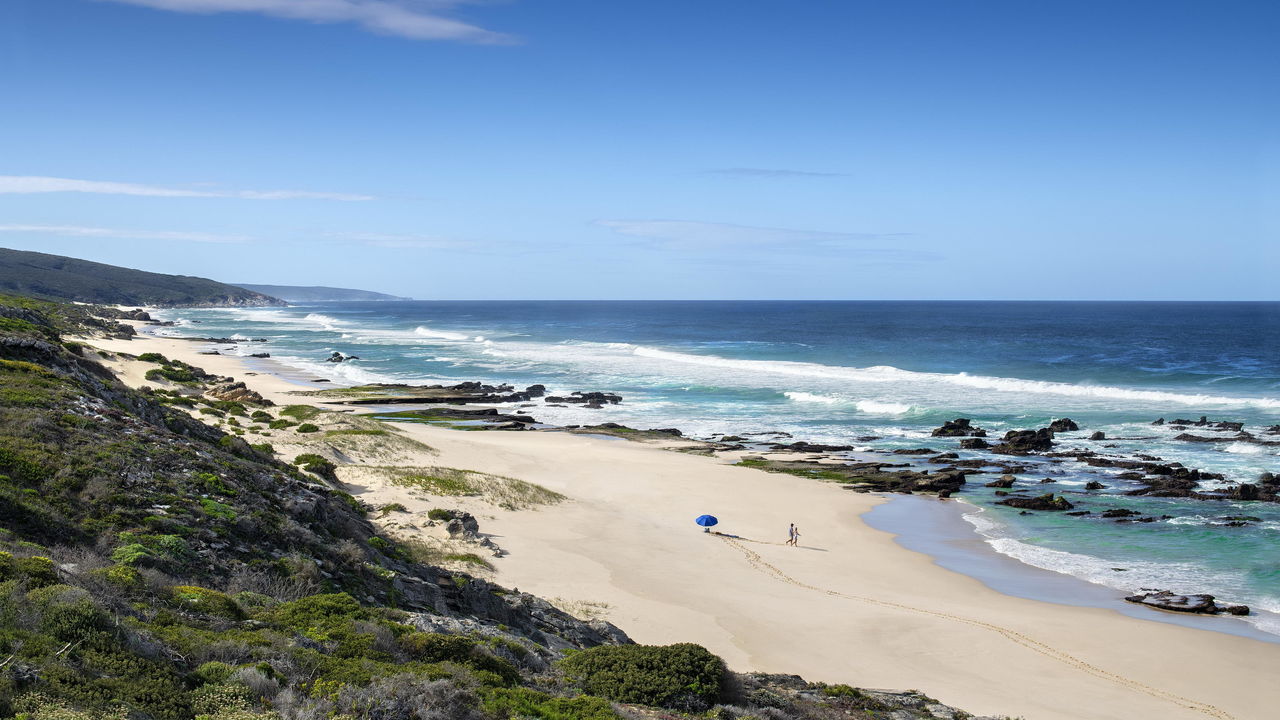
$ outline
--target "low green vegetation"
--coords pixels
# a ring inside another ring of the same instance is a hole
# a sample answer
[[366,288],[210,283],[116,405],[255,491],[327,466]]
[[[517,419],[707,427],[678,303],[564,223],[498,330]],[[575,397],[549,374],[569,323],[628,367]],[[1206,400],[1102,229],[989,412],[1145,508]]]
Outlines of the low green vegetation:
[[361,472],[373,473],[390,482],[436,496],[476,496],[505,509],[515,510],[556,503],[563,501],[565,496],[535,484],[513,478],[473,471],[435,466],[420,467],[377,466],[360,468]]
[[667,646],[601,646],[570,654],[561,664],[566,676],[586,693],[620,702],[650,705],[695,712],[705,711],[714,705],[723,694],[726,670],[722,660],[699,645],[685,643]]

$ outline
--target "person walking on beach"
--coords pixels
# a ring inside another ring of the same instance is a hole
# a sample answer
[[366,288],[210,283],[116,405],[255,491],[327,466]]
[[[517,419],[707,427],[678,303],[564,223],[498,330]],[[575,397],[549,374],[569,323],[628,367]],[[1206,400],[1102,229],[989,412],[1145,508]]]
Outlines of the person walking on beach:
[[789,538],[786,544],[792,546],[796,546],[800,535],[797,527],[792,523],[789,528],[788,533]]

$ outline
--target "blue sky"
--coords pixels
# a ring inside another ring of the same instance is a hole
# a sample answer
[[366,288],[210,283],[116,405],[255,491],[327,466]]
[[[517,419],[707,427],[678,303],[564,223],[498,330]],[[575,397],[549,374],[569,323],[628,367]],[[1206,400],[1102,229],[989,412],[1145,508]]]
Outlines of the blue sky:
[[145,269],[233,281],[358,287],[429,299],[791,298],[817,299],[1280,299],[1280,4],[1269,2],[1108,2],[673,0],[4,0],[0,13],[0,246],[64,254]]

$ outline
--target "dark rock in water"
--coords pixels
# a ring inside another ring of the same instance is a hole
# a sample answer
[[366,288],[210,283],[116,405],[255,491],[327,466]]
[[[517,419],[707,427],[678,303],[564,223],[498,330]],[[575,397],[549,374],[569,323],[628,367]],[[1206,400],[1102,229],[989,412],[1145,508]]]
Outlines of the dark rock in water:
[[937,437],[985,437],[987,433],[984,429],[980,428],[972,427],[970,419],[966,418],[958,418],[954,420],[945,422],[941,427],[937,428],[932,431],[932,436]]
[[1264,430],[1264,434],[1269,434],[1273,435],[1280,434],[1280,424],[1276,425],[1270,426]]
[[938,451],[928,448],[918,448],[916,449],[896,449],[892,451],[892,454],[901,455],[929,455],[934,454]]
[[263,359],[272,357],[270,353],[254,353],[249,355],[249,357]]
[[740,436],[734,435],[727,435],[720,437],[720,442],[741,442],[745,440],[745,438]]
[[1159,426],[1165,424],[1165,418],[1161,417],[1151,423],[1153,425]]
[[1010,493],[1004,490],[996,490],[993,495],[997,496],[1002,497],[1010,495]]
[[682,437],[682,431],[676,428],[656,428],[648,430],[648,432],[662,434],[671,435],[677,437]]
[[963,449],[986,449],[990,447],[986,441],[980,438],[969,438],[960,441],[960,447]]
[[311,382],[316,383],[329,383],[332,381],[328,379],[312,379]]
[[854,439],[859,442],[870,442],[881,439],[879,436],[859,436]]
[[1252,484],[1244,483],[1235,488],[1232,492],[1233,497],[1237,499],[1247,501],[1258,500],[1260,495],[1258,486]]
[[1048,427],[1049,430],[1056,433],[1061,432],[1078,431],[1079,427],[1075,422],[1068,418],[1062,418],[1052,421]]
[[1074,505],[1061,496],[1055,496],[1052,492],[1041,496],[1028,498],[1024,497],[1011,497],[998,503],[1012,507],[1030,510],[1061,511],[1074,509]]
[[585,407],[596,409],[602,408],[606,404],[620,404],[622,400],[621,396],[613,393],[573,391],[569,396],[545,396],[544,403],[562,403],[581,404]]
[[1242,523],[1253,522],[1260,522],[1262,518],[1255,516],[1224,516],[1217,519],[1222,521],[1231,522],[1238,522]]
[[1073,516],[1081,516],[1093,514],[1088,510],[1083,510],[1081,511],[1075,511],[1063,513],[1066,515]]
[[326,360],[326,362],[339,363],[352,359],[358,359],[352,357],[346,356],[342,353],[334,350],[331,355]]
[[545,395],[545,386],[538,384],[528,386],[524,392],[529,398],[541,397]]
[[770,445],[770,449],[785,451],[810,453],[843,452],[852,450],[854,446],[846,445],[829,445],[810,443],[802,441],[798,441],[790,444],[783,444],[779,443]]
[[1136,516],[1141,514],[1140,512],[1128,509],[1120,508],[1105,510],[1100,517],[1109,518],[1119,518]]
[[1052,479],[1048,478],[1044,478],[1039,481],[1040,484],[1047,484],[1057,482]]
[[212,351],[200,351],[197,353],[198,355],[215,356],[221,355],[220,351],[214,350]]
[[1273,485],[1280,484],[1280,477],[1270,472],[1264,472],[1259,475],[1258,482],[1263,485]]
[[1175,440],[1189,442],[1209,443],[1226,442],[1232,442],[1246,438],[1239,437],[1217,437],[1201,436],[1188,433],[1182,433],[1172,438]]
[[1106,489],[1107,486],[1097,481],[1089,481],[1085,486],[1085,490],[1099,490]]
[[1014,485],[1015,477],[1011,475],[1003,475],[1002,477],[994,481],[989,482],[985,484],[986,487],[1003,488],[1010,488]]
[[930,463],[946,463],[959,458],[959,454],[952,452],[948,452],[944,453],[941,453],[929,460]]
[[1204,594],[1181,595],[1162,590],[1153,592],[1137,594],[1125,597],[1126,601],[1168,611],[1198,614],[1215,614],[1248,615],[1250,611],[1247,606],[1231,604],[1217,605],[1214,595]]
[[1003,438],[1003,442],[991,448],[993,453],[1016,455],[1024,455],[1036,452],[1047,451],[1053,447],[1054,432],[1046,428],[1037,430],[1015,430],[1007,432]]
[[1101,431],[1096,431],[1089,436],[1089,440],[1094,441],[1101,441],[1106,439],[1105,433]]

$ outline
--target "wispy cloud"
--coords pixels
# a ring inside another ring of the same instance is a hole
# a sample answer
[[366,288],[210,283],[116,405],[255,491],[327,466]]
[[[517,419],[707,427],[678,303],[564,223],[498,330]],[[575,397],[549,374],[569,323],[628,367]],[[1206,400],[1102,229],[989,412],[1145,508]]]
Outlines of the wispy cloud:
[[709,174],[744,177],[788,179],[786,178],[822,178],[847,177],[847,173],[806,171],[800,170],[742,167],[710,169],[704,172]]
[[99,0],[184,13],[208,14],[232,12],[255,13],[280,18],[322,23],[354,23],[371,32],[421,40],[448,40],[484,44],[511,44],[514,37],[448,17],[444,13],[469,0]]
[[868,261],[891,262],[918,262],[939,259],[938,255],[931,252],[898,247],[868,246],[869,242],[894,242],[910,237],[911,233],[861,233],[817,231],[749,226],[723,223],[663,220],[600,220],[595,223],[620,234],[636,238],[668,250],[683,251],[713,250],[724,251],[757,249],[787,252],[838,253],[844,257],[857,257]]
[[353,233],[331,233],[327,236],[335,241],[358,244],[370,247],[396,249],[423,249],[450,250],[467,249],[475,244],[464,240],[436,236],[412,234],[396,234],[355,232]]
[[5,176],[0,176],[0,194],[26,194],[71,192],[158,197],[232,198],[258,200],[312,199],[356,202],[371,200],[373,196],[341,193],[288,190],[262,191],[252,190],[197,190],[107,181],[98,181],[39,176]]
[[66,237],[85,237],[208,243],[244,243],[253,240],[248,236],[176,231],[132,230],[128,229],[76,226],[50,225],[11,225],[0,225],[0,233],[35,234],[54,235]]

